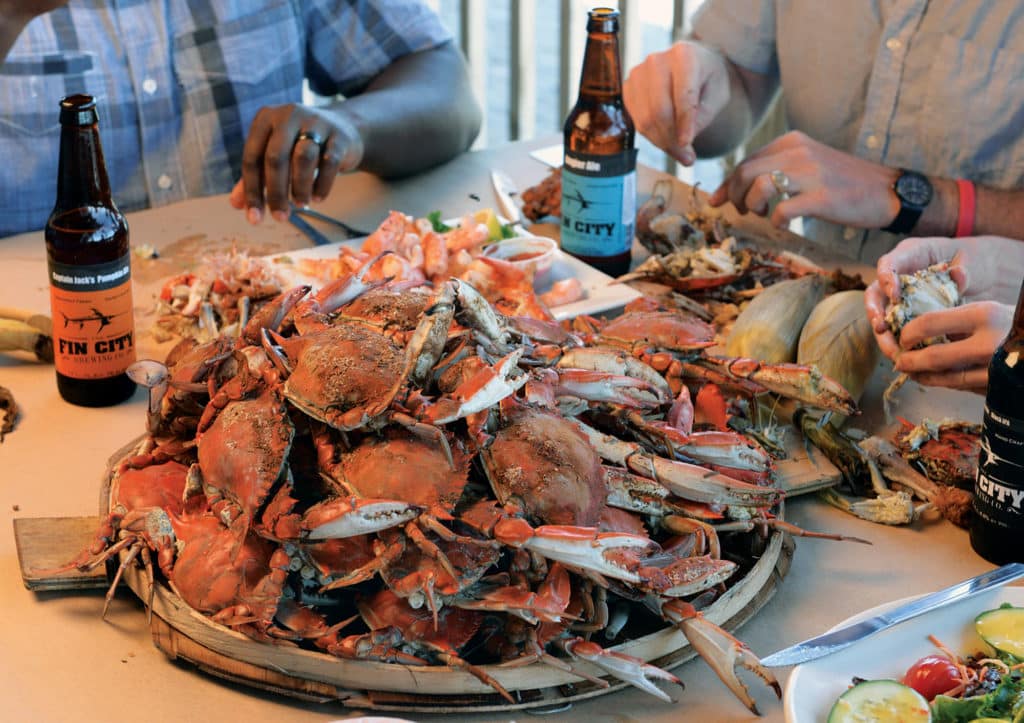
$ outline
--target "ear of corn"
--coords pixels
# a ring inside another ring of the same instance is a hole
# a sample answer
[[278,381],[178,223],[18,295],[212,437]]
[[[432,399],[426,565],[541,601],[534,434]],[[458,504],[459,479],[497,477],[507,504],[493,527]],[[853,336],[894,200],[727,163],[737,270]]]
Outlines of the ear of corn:
[[[814,308],[802,330],[799,341],[797,359],[798,364],[816,364],[821,372],[838,381],[858,401],[878,362],[878,349],[864,308],[864,291],[850,290],[833,294],[827,297]],[[834,418],[836,425],[842,425],[843,418]]]
[[772,363],[792,362],[796,360],[798,342],[802,328],[814,308],[823,299],[828,287],[828,279],[818,274],[810,274],[772,285],[757,295],[736,319],[725,346],[725,351],[729,356],[750,358]]

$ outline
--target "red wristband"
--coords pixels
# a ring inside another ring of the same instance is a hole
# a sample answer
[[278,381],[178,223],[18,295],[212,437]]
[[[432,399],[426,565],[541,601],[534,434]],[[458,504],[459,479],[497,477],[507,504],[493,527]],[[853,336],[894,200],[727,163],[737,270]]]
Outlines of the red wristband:
[[974,230],[976,210],[976,190],[973,182],[963,179],[956,179],[959,195],[959,201],[956,228],[954,236],[958,238],[972,235]]

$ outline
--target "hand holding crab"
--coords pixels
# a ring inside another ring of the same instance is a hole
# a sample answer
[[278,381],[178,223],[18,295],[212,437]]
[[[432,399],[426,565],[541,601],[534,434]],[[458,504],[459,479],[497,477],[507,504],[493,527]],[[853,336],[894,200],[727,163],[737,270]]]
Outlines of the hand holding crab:
[[[930,238],[908,239],[880,259],[877,267],[878,279],[865,292],[865,307],[880,349],[896,363],[896,368],[922,384],[983,391],[987,382],[987,363],[1011,326],[1014,298],[1019,289],[1013,287],[1019,274],[1000,274],[1007,264],[1018,267],[1024,263],[1024,246],[1019,242],[997,237],[977,237],[964,239]],[[906,322],[897,341],[886,319],[886,307],[901,300],[900,275],[908,275],[947,261],[949,277],[955,284],[965,305],[934,310]],[[925,340],[946,338],[950,342],[919,348]]]

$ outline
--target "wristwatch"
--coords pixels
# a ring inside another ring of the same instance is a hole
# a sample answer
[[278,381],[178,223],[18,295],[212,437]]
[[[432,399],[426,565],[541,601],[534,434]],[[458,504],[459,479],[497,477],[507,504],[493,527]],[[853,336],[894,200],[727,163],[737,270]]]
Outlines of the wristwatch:
[[900,202],[900,210],[892,223],[881,230],[896,234],[907,234],[912,231],[924,210],[933,198],[933,187],[927,177],[917,172],[905,169],[900,169],[900,174],[892,185],[892,189]]

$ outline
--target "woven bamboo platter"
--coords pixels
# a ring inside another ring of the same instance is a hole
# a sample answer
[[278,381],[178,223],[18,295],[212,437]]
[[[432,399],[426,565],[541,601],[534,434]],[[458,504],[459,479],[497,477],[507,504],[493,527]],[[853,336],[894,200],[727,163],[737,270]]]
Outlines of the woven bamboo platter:
[[[171,659],[190,663],[212,675],[302,700],[341,703],[344,707],[400,712],[494,712],[555,707],[614,692],[628,685],[581,661],[575,664],[590,674],[610,682],[606,688],[544,664],[481,666],[518,700],[512,705],[468,672],[443,666],[413,666],[344,659],[291,646],[260,643],[214,622],[191,608],[164,584],[158,583],[153,596],[151,626],[154,645]],[[99,518],[24,518],[15,520],[15,534],[25,585],[34,590],[83,589],[106,585],[102,574],[71,573],[60,578],[34,578],[30,570],[60,564],[92,538]],[[708,619],[733,632],[749,619],[769,600],[788,571],[795,544],[788,535],[774,531],[753,566],[704,612]],[[697,655],[680,632],[670,626],[610,648],[670,670]],[[122,579],[141,601],[148,599],[148,578],[142,569],[130,564]],[[109,505],[109,477],[105,478],[100,491],[100,516],[106,516]]]

